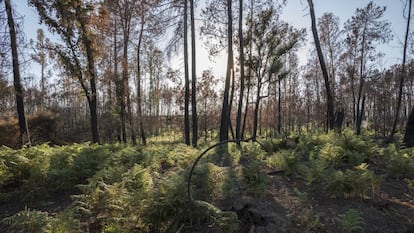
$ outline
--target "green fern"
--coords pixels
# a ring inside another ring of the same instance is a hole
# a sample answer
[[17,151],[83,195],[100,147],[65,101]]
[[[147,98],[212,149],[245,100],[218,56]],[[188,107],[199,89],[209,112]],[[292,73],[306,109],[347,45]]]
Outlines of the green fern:
[[338,220],[343,231],[346,232],[363,232],[364,219],[361,217],[360,212],[354,209],[348,209],[344,214],[340,214]]
[[47,213],[35,210],[31,210],[26,208],[26,209],[15,214],[9,217],[7,217],[1,220],[1,224],[5,226],[5,231],[8,232],[25,233],[23,232],[39,233],[48,232],[50,229],[50,222],[51,220]]

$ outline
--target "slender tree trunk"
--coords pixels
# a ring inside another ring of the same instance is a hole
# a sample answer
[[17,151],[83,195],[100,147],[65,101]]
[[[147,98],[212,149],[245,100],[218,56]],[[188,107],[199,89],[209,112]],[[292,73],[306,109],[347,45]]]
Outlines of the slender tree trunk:
[[198,123],[197,110],[196,105],[197,107],[196,94],[196,55],[195,36],[195,32],[194,11],[194,0],[190,0],[190,4],[191,32],[191,36],[192,58],[192,94],[191,98],[192,106],[192,134],[193,132],[192,139],[192,145],[193,147],[197,147],[198,135]]
[[[86,24],[84,16],[79,12],[77,13],[80,15],[79,20],[81,29],[83,44],[84,42],[86,52],[87,62],[89,77],[90,91],[89,93],[90,95],[88,99],[89,101],[90,115],[90,119],[92,135],[92,140],[95,144],[100,142],[99,138],[98,125],[97,102],[96,79],[95,62],[94,60],[92,40],[89,38],[87,29],[86,28]],[[77,11],[81,11],[78,8]]]
[[137,53],[137,83],[136,87],[137,97],[137,113],[139,120],[139,127],[141,138],[143,145],[146,145],[146,137],[145,130],[143,124],[142,104],[141,91],[141,76],[140,55],[140,51],[142,44],[143,35],[144,27],[145,23],[143,13],[141,13],[141,24],[139,36],[138,40]]
[[243,116],[243,123],[241,133],[241,139],[244,139],[245,132],[246,126],[246,124],[248,112],[249,99],[250,93],[250,85],[247,86],[246,97],[245,110]]
[[413,107],[410,112],[406,125],[405,133],[403,141],[404,143],[407,147],[411,147],[414,146],[414,107]]
[[189,112],[189,99],[190,93],[189,88],[189,79],[188,48],[188,0],[184,0],[184,64],[185,80],[184,111],[184,132],[185,142],[188,146],[189,145],[191,144],[190,139],[190,133]]
[[279,76],[278,81],[278,120],[277,129],[280,136],[281,132],[281,124],[282,126],[281,119],[281,97],[282,99],[281,92],[281,79]]
[[[251,66],[248,67],[247,82],[248,82],[247,89],[246,98],[245,109],[243,119],[243,123],[241,133],[241,139],[244,139],[245,132],[246,126],[247,117],[248,113],[248,109],[250,92],[251,85],[250,84],[251,80],[252,72]],[[252,23],[249,29],[249,35],[250,39],[249,44],[249,57],[248,57],[250,64],[252,61],[253,57],[252,53],[253,47],[253,25]],[[254,1],[252,0],[250,0],[250,12],[251,10],[250,17],[250,22],[253,22],[253,10]]]
[[[243,28],[243,0],[239,0],[239,31],[238,33],[239,37],[240,59],[240,86],[239,99],[237,115],[236,120],[236,137],[237,141],[242,139],[241,130],[241,121],[243,104],[244,86],[245,77],[244,76],[244,49]],[[240,144],[240,142],[237,143]]]
[[365,64],[364,66],[365,60],[364,58],[365,54],[366,32],[367,25],[367,21],[365,21],[362,37],[361,55],[360,62],[360,72],[359,77],[360,75],[360,80],[357,99],[356,114],[357,114],[356,129],[356,134],[360,136],[361,130],[361,126],[363,118],[363,112],[365,107],[364,104],[365,101],[363,99],[361,103],[361,98],[365,98],[365,94],[363,97],[363,91],[365,83]]
[[[229,123],[229,129],[233,140],[234,138],[235,140],[235,135],[232,122],[231,119],[231,115],[233,104],[235,88],[235,74],[234,69],[232,69],[231,76],[231,87],[230,91],[229,106],[229,117],[228,115]],[[233,62],[232,67],[234,67],[234,63]]]
[[208,134],[207,127],[207,116],[208,118],[207,113],[207,99],[205,99],[204,102],[204,131],[205,141],[207,141]]
[[20,142],[22,146],[26,143],[26,138],[30,146],[30,139],[28,131],[24,108],[24,99],[23,88],[21,84],[18,53],[17,44],[17,34],[14,20],[12,11],[12,7],[9,0],[5,0],[5,7],[7,15],[7,18],[10,36],[10,40],[12,52],[12,56],[13,74],[15,94],[19,125],[20,133]]
[[120,88],[119,86],[120,92],[120,109],[121,127],[121,138],[123,143],[125,143],[127,142],[126,129],[126,125],[125,121],[126,115],[125,107],[125,103],[124,96],[125,98],[124,92],[125,94],[123,82],[120,79],[119,82]]
[[90,88],[91,89],[90,94],[90,101],[89,105],[90,111],[90,119],[92,135],[92,140],[95,144],[100,142],[99,138],[98,125],[97,103],[97,99],[96,82],[95,84],[96,78],[95,65],[93,55],[92,42],[87,35],[86,26],[84,23],[80,23],[82,24],[82,30],[84,34],[83,39],[84,37],[84,42],[87,55],[88,67],[89,78]]
[[314,11],[313,2],[312,0],[308,0],[312,24],[312,30],[319,61],[324,79],[327,98],[327,121],[329,124],[329,129],[334,129],[335,125],[334,109],[332,93],[330,88],[329,77],[323,55],[318,35],[316,24],[315,14]]
[[407,49],[408,39],[410,27],[411,13],[412,0],[408,0],[408,15],[404,43],[403,56],[401,74],[400,76],[399,91],[395,116],[393,126],[391,132],[390,139],[393,140],[394,135],[396,132],[401,104],[402,97],[404,84],[406,59]]
[[259,120],[259,112],[261,96],[260,97],[261,84],[260,79],[258,79],[257,88],[256,99],[254,111],[253,127],[252,138],[255,139],[257,138],[257,132]]
[[44,61],[42,61],[41,64],[41,95],[40,106],[40,110],[42,110],[43,112],[45,105],[44,107],[45,103],[45,77],[44,73],[45,67]]
[[114,69],[116,84],[116,88],[118,103],[120,107],[119,111],[121,123],[121,133],[120,137],[122,142],[126,143],[127,138],[126,133],[125,114],[126,116],[125,107],[125,87],[123,79],[118,76],[118,58],[117,37],[117,22],[115,18],[114,31]]
[[221,120],[219,136],[219,141],[223,141],[228,140],[229,127],[229,123],[230,119],[229,120],[230,109],[229,102],[230,82],[231,74],[233,67],[232,68],[233,62],[233,49],[232,44],[233,46],[232,33],[233,35],[232,26],[232,0],[227,0],[227,14],[228,20],[227,25],[228,23],[227,33],[228,41],[227,46],[228,46],[227,69],[224,90],[223,101],[221,115]]
[[[126,27],[128,28],[124,28],[124,33],[123,50],[122,69],[123,67],[122,74],[122,80],[123,89],[125,90],[124,93],[126,96],[126,105],[128,113],[128,118],[130,127],[131,135],[131,140],[133,145],[136,145],[136,138],[134,126],[131,102],[129,83],[128,64],[128,54],[129,32],[129,26]],[[126,141],[126,137],[124,142],[125,143]]]
[[365,110],[365,105],[366,95],[364,95],[362,99],[361,106],[361,107],[357,116],[357,123],[356,134],[359,135],[361,134],[362,121],[364,116]]
[[[118,58],[117,37],[117,21],[115,17],[114,24],[114,33],[113,37],[114,41],[114,76],[116,92],[116,100],[120,107],[121,105],[122,99],[123,97],[121,88],[122,88],[121,80],[120,79],[118,75]],[[119,142],[123,141],[122,140],[122,135],[124,135],[125,131],[125,127],[123,114],[120,108],[119,110],[120,118],[121,122],[121,126],[119,134],[117,136]]]

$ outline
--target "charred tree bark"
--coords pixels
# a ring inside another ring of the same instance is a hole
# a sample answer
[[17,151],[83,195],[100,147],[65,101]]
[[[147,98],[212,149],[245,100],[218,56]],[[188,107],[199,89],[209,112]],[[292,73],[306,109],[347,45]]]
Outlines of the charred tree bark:
[[239,100],[237,113],[236,122],[236,138],[238,140],[242,140],[241,127],[242,110],[243,106],[243,98],[245,85],[244,83],[245,79],[244,74],[244,49],[243,28],[243,0],[239,0],[239,30],[238,34],[239,38],[240,58],[240,85]]
[[99,143],[98,123],[97,104],[96,78],[95,63],[93,53],[93,47],[92,42],[88,35],[85,19],[83,15],[80,15],[79,20],[81,28],[82,34],[82,39],[85,46],[87,60],[87,64],[89,76],[90,90],[89,104],[90,114],[90,119],[92,135],[92,141],[95,143]]
[[413,107],[410,112],[409,117],[406,124],[405,134],[404,136],[403,143],[408,147],[413,147],[414,145],[414,107]]
[[190,0],[190,4],[191,36],[192,58],[192,89],[191,87],[192,93],[191,99],[192,105],[192,134],[193,132],[192,139],[192,145],[193,147],[197,147],[198,135],[198,122],[197,111],[196,104],[197,106],[196,95],[196,55],[195,36],[195,32],[194,11],[194,0]]
[[146,145],[146,137],[145,130],[143,124],[142,104],[141,93],[141,72],[140,55],[140,51],[142,43],[143,33],[145,23],[144,18],[142,12],[141,14],[141,26],[138,40],[137,53],[137,84],[136,88],[137,96],[137,113],[139,121],[139,127],[141,138],[143,145]]
[[282,124],[281,117],[282,119],[281,114],[281,97],[282,99],[281,90],[281,78],[278,78],[278,118],[277,129],[280,136],[281,132],[281,128]]
[[318,35],[316,24],[315,14],[312,0],[308,0],[312,24],[312,31],[318,56],[321,68],[325,83],[325,86],[327,98],[327,120],[329,128],[330,129],[334,129],[335,125],[334,107],[332,94],[329,81],[329,77],[322,51],[319,38]]
[[188,11],[187,13],[188,4],[187,0],[184,0],[184,67],[185,83],[184,104],[184,132],[185,142],[187,145],[191,145],[190,138],[190,132],[189,113],[189,97],[190,93],[189,88],[189,77],[188,56]]
[[412,0],[408,0],[408,14],[405,37],[404,42],[403,56],[401,72],[400,79],[399,87],[399,91],[396,110],[395,115],[393,126],[391,132],[390,139],[393,140],[396,130],[401,106],[403,89],[404,84],[406,60],[407,48],[409,32],[410,28],[411,12]]
[[232,0],[227,0],[227,15],[228,19],[227,26],[227,36],[228,41],[227,46],[228,46],[227,69],[224,90],[223,101],[221,115],[221,119],[219,137],[219,141],[224,141],[228,140],[229,126],[229,121],[230,111],[229,101],[230,83],[233,61],[233,50],[232,46],[233,42],[232,37],[233,32],[232,25]]
[[28,133],[27,124],[25,116],[24,105],[24,101],[23,88],[21,84],[21,79],[20,74],[18,54],[17,43],[17,34],[11,6],[10,0],[5,0],[5,6],[10,36],[10,40],[12,52],[12,57],[13,75],[15,94],[19,125],[20,133],[20,140],[22,147],[25,143],[26,137],[30,145],[30,138]]

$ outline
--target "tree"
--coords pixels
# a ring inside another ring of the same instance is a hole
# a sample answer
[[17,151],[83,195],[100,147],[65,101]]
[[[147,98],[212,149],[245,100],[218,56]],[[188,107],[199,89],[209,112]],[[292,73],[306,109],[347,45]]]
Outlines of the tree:
[[142,63],[143,57],[143,47],[145,43],[149,43],[150,41],[155,39],[161,35],[165,29],[166,24],[170,21],[164,18],[163,12],[166,12],[166,9],[162,9],[161,5],[168,6],[168,4],[163,4],[163,1],[153,0],[155,1],[139,1],[139,5],[137,7],[137,14],[139,19],[139,23],[137,24],[138,30],[138,39],[136,47],[137,56],[136,57],[136,88],[137,108],[137,112],[139,123],[139,128],[142,142],[145,146],[146,142],[146,136],[144,124],[143,106],[143,102],[142,97],[143,97],[141,85],[144,75]]
[[[125,121],[128,119],[130,127],[131,135],[131,140],[134,145],[136,144],[136,137],[135,133],[131,102],[129,82],[129,62],[128,57],[131,32],[134,22],[136,10],[137,0],[123,0],[121,1],[110,1],[106,3],[111,10],[113,16],[117,18],[117,22],[120,26],[122,38],[122,61],[121,59],[122,69],[121,80],[117,80],[118,98],[119,103],[120,107],[121,129],[122,140],[125,144],[127,142],[126,129],[126,125]],[[114,46],[118,46],[116,43]]]
[[191,55],[192,61],[192,89],[191,87],[192,93],[191,97],[192,109],[192,145],[193,147],[197,147],[198,133],[198,128],[197,111],[196,90],[196,56],[195,35],[195,31],[194,10],[194,0],[189,0],[190,2],[191,33],[191,37],[192,57]]
[[18,118],[20,133],[20,137],[21,145],[25,145],[26,139],[30,146],[30,138],[27,126],[24,107],[24,99],[23,88],[21,82],[19,63],[19,58],[17,40],[17,36],[16,25],[14,20],[13,11],[10,0],[4,0],[10,37],[10,43],[12,55],[13,75],[13,81],[14,85],[16,102]]
[[[95,68],[95,61],[94,34],[90,27],[91,14],[93,14],[93,4],[87,3],[80,0],[60,1],[30,0],[29,4],[35,7],[39,14],[41,22],[49,26],[50,30],[60,35],[64,45],[58,44],[53,48],[64,65],[68,73],[73,77],[77,78],[87,98],[90,114],[90,120],[92,139],[93,142],[98,143],[99,141],[97,106],[97,99],[96,82],[97,76]],[[81,60],[81,59],[86,60],[86,67]]]
[[256,99],[254,109],[253,129],[252,136],[255,140],[257,136],[257,132],[259,120],[259,112],[261,100],[268,97],[270,93],[263,93],[264,87],[276,82],[275,76],[281,76],[278,78],[282,79],[287,71],[283,70],[283,56],[289,53],[297,44],[300,40],[304,32],[292,28],[286,23],[279,20],[276,10],[272,7],[258,13],[254,22],[253,20],[251,27],[254,27],[252,38],[247,38],[252,40],[253,46],[253,50],[252,59],[249,63],[256,79]]
[[240,64],[240,85],[239,100],[237,113],[236,122],[236,139],[241,141],[242,137],[242,133],[241,124],[242,116],[243,100],[244,96],[245,80],[244,70],[245,68],[244,52],[244,48],[243,29],[243,0],[239,0],[239,27],[238,31],[239,41],[240,56],[239,60]]
[[[411,12],[412,10],[412,0],[408,0],[406,4],[406,7],[408,7],[407,23],[404,41],[403,57],[401,70],[399,88],[397,103],[396,109],[395,112],[395,116],[393,126],[391,132],[390,139],[393,140],[394,135],[396,132],[397,125],[401,106],[403,90],[405,75],[407,51],[408,39],[410,31]],[[405,142],[405,138],[404,136],[404,140]]]
[[204,138],[206,142],[208,135],[208,131],[214,128],[216,122],[216,112],[218,96],[215,90],[216,86],[218,80],[214,76],[211,70],[205,70],[202,72],[202,76],[199,82],[197,88],[198,100],[200,115],[200,129],[203,129],[204,133]]
[[[408,9],[407,22],[406,32],[404,44],[404,48],[402,68],[401,75],[399,98],[398,103],[402,102],[401,101],[402,86],[404,81],[403,79],[405,74],[405,63],[407,44],[408,35],[411,17],[412,0],[408,0],[408,6],[407,4]],[[410,112],[409,117],[406,124],[406,128],[403,142],[404,142],[406,146],[414,146],[414,107],[413,107]],[[397,103],[397,110],[396,117],[395,121],[398,121],[397,120],[399,107]],[[392,133],[394,133],[395,129],[396,126],[393,126],[393,130]],[[396,124],[394,121],[394,125],[397,125]]]
[[30,40],[30,44],[31,44],[34,51],[35,52],[31,56],[34,61],[39,64],[41,68],[40,91],[40,108],[42,111],[45,106],[45,98],[47,94],[46,91],[46,74],[45,72],[48,64],[47,60],[48,52],[48,48],[50,45],[50,40],[47,38],[45,38],[44,32],[42,29],[38,29],[37,32],[37,41]]
[[189,110],[189,102],[190,94],[189,79],[188,48],[188,0],[183,0],[184,2],[184,29],[184,66],[185,86],[184,107],[184,128],[185,144],[190,145],[190,131]]
[[154,42],[148,41],[146,47],[147,53],[146,58],[147,62],[149,79],[148,102],[148,112],[150,116],[152,128],[156,128],[152,132],[156,131],[159,125],[160,109],[161,80],[163,71],[163,63],[164,65],[163,55],[162,51],[157,48]]
[[341,31],[339,27],[340,23],[339,18],[332,13],[324,13],[318,22],[318,30],[320,38],[320,42],[324,57],[326,57],[328,77],[329,77],[329,84],[333,101],[334,108],[335,112],[335,126],[341,129],[337,121],[340,119],[337,119],[338,113],[342,111],[339,106],[342,105],[339,96],[341,96],[340,91],[340,86],[337,82],[337,76],[339,64],[339,60],[340,56],[336,56],[342,53],[341,38]]
[[386,8],[377,6],[371,1],[365,8],[357,9],[355,15],[345,23],[345,30],[348,32],[346,40],[345,40],[354,55],[354,67],[357,63],[359,66],[358,70],[359,82],[355,106],[356,104],[356,132],[359,136],[361,132],[361,125],[364,117],[366,96],[365,89],[364,87],[368,76],[368,62],[374,62],[378,56],[376,50],[375,43],[386,43],[391,40],[392,37],[389,22],[385,20],[380,20],[385,12]]
[[227,0],[227,50],[228,48],[227,57],[227,67],[225,83],[224,87],[223,100],[221,115],[220,127],[219,136],[219,141],[224,141],[228,140],[229,127],[230,121],[230,109],[229,100],[230,80],[233,69],[233,27],[232,4],[232,0]]
[[329,128],[330,129],[334,129],[335,125],[334,106],[329,79],[329,75],[327,70],[326,65],[322,51],[319,38],[316,24],[316,20],[314,8],[312,0],[308,0],[309,8],[311,17],[312,31],[315,44],[321,68],[325,83],[325,87],[327,98],[327,120]]

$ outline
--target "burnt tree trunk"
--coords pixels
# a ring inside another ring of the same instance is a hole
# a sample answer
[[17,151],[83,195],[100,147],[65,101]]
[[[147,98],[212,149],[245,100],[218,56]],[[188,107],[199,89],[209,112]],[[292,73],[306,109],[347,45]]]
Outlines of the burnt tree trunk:
[[223,101],[221,115],[221,119],[219,137],[219,141],[224,141],[228,140],[229,126],[229,122],[230,110],[229,101],[230,83],[231,75],[233,67],[232,68],[233,62],[233,50],[232,46],[233,42],[232,37],[233,32],[232,27],[232,0],[227,0],[227,14],[228,20],[227,25],[228,23],[227,33],[228,41],[227,46],[228,46],[227,69],[224,90]]
[[196,104],[197,106],[196,95],[196,55],[195,36],[195,32],[194,11],[194,0],[190,0],[190,4],[191,32],[191,36],[192,58],[192,88],[191,86],[192,93],[191,97],[192,109],[192,145],[193,147],[197,147],[198,135],[198,126],[197,111]]
[[[239,0],[239,31],[238,35],[239,37],[240,59],[240,87],[239,100],[237,113],[236,122],[236,138],[238,140],[242,140],[241,127],[242,110],[243,104],[243,98],[245,85],[244,83],[245,79],[244,74],[244,49],[243,28],[243,0]],[[239,141],[238,144],[240,144]]]
[[15,94],[19,125],[20,133],[20,140],[22,147],[25,143],[26,137],[30,145],[30,138],[28,133],[27,124],[25,116],[24,105],[24,100],[23,89],[21,83],[21,79],[20,75],[18,54],[17,43],[17,34],[14,21],[11,4],[10,5],[10,0],[5,0],[5,5],[10,36],[10,40],[12,52],[12,57],[13,75]]
[[[85,47],[87,59],[87,65],[88,69],[87,70],[89,75],[90,89],[90,95],[88,99],[89,103],[90,115],[91,130],[92,136],[92,141],[95,143],[99,143],[98,121],[97,106],[97,101],[96,80],[95,63],[93,53],[93,49],[92,40],[89,38],[87,29],[86,28],[85,16],[80,14],[80,12],[77,13],[80,15],[79,20],[81,28],[82,38]],[[81,9],[76,9],[79,11]]]
[[140,51],[142,43],[143,34],[144,26],[145,23],[143,13],[141,13],[141,26],[138,40],[137,53],[137,85],[136,89],[137,95],[137,113],[139,120],[139,127],[141,138],[143,145],[146,145],[146,137],[145,130],[143,124],[142,104],[141,93],[141,76],[140,55]]
[[414,146],[414,107],[413,107],[410,112],[406,125],[405,133],[403,141],[404,143],[407,147],[411,147]]
[[310,11],[312,26],[312,31],[318,56],[321,68],[325,83],[325,86],[327,98],[327,120],[329,128],[330,129],[334,129],[335,125],[334,107],[333,103],[333,99],[330,87],[329,78],[321,47],[320,42],[318,35],[316,24],[315,14],[312,0],[308,0],[309,7]]
[[189,88],[189,77],[188,56],[188,14],[187,10],[188,6],[187,0],[184,0],[184,67],[185,83],[184,104],[184,132],[185,142],[187,145],[191,145],[190,138],[190,132],[189,113],[189,97],[190,93]]
[[411,15],[411,10],[412,0],[409,0],[408,5],[408,14],[405,37],[404,43],[403,56],[401,72],[400,78],[399,89],[397,104],[394,121],[393,126],[391,132],[390,138],[392,141],[395,133],[396,133],[397,123],[398,125],[399,114],[401,106],[403,89],[404,83],[406,63],[407,48],[410,25]]

